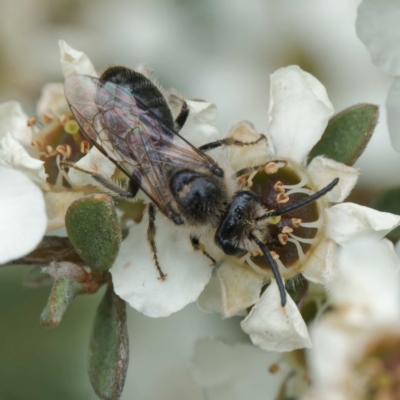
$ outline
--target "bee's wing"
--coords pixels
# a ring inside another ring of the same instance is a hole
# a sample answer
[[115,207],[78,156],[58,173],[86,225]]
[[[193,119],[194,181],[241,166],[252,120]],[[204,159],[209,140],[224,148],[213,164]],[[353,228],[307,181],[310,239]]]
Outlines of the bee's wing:
[[157,205],[164,214],[168,215],[172,196],[169,184],[168,174],[175,169],[184,168],[192,170],[213,170],[219,166],[208,156],[197,149],[168,127],[149,109],[142,103],[123,86],[84,75],[74,75],[67,78],[65,82],[65,94],[72,111],[86,138],[116,165],[121,170],[129,177],[133,179],[141,188]]

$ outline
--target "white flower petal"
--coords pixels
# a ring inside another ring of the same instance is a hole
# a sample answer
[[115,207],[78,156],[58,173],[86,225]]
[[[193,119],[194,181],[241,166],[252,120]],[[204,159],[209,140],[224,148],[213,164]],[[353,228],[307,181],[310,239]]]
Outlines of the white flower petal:
[[44,162],[40,160],[30,157],[22,145],[8,132],[4,137],[0,139],[0,165],[8,166],[19,170],[27,175],[33,181],[41,185],[45,185],[47,175],[44,168]]
[[[115,171],[115,165],[106,157],[95,147],[92,147],[89,152],[75,164],[86,170],[91,171],[95,171],[101,174],[109,180]],[[92,179],[90,174],[79,171],[75,169],[70,168],[68,175],[71,181],[75,185],[80,186],[84,186],[90,184],[95,184],[95,181]]]
[[338,203],[343,202],[347,197],[355,186],[360,173],[358,169],[354,168],[324,157],[318,156],[313,159],[307,168],[307,169],[311,176],[313,182],[319,191],[333,181],[335,178],[339,178],[339,183],[330,191],[326,195],[326,197],[329,202]]
[[84,195],[84,193],[82,192],[65,191],[59,192],[49,192],[45,193],[44,197],[46,205],[46,211],[48,218],[48,223],[47,230],[52,231],[60,228],[65,225],[65,215],[68,208],[72,202]]
[[40,98],[37,105],[37,114],[40,116],[44,114],[48,114],[54,116],[61,116],[61,114],[69,112],[69,107],[65,97],[64,90],[64,85],[61,83],[49,83],[44,86],[42,90]]
[[269,132],[272,138],[276,158],[287,158],[301,164],[314,145],[318,142],[326,127],[329,119],[333,112],[333,107],[327,95],[325,87],[314,77],[297,66],[290,66],[278,70],[271,75],[269,118],[270,124]]
[[400,78],[395,78],[391,87],[389,91],[388,96],[386,101],[387,115],[387,122],[392,144],[394,148],[398,151],[400,151]]
[[0,139],[6,135],[9,131],[13,136],[13,137],[21,143],[26,146],[30,146],[32,142],[32,129],[27,126],[28,116],[24,112],[21,106],[18,102],[11,101],[0,104]]
[[[268,161],[270,148],[269,150],[268,140],[264,139],[254,145],[242,146],[228,146],[229,160],[235,171],[239,170],[246,167],[263,164]],[[226,136],[226,138],[231,138],[246,143],[257,141],[260,137],[260,133],[257,132],[253,124],[247,121],[242,121],[232,127]]]
[[400,5],[398,1],[390,0],[364,0],[360,5],[358,9],[358,16],[356,22],[356,27],[357,35],[366,46],[370,52],[373,63],[382,70],[393,75],[400,75],[400,32],[398,28],[398,22],[400,19]]
[[297,306],[289,295],[287,295],[287,302],[284,308],[281,305],[281,301],[278,287],[276,282],[273,278],[270,285],[265,291],[257,304],[252,309],[248,317],[241,322],[242,329],[250,335],[252,342],[267,351],[291,351],[300,348],[311,347],[311,343],[306,326]]
[[317,247],[307,261],[302,270],[302,273],[305,278],[310,281],[319,284],[326,285],[334,279],[336,275],[336,243],[332,240],[326,237]]
[[13,169],[0,166],[0,185],[1,189],[0,200],[0,264],[2,264],[21,257],[34,250],[42,238],[46,230],[47,220],[45,210],[45,205],[42,192],[26,175]]
[[76,50],[70,46],[63,40],[59,40],[59,44],[61,55],[61,60],[62,70],[65,78],[71,75],[79,74],[83,74],[96,77],[97,73],[93,65],[87,56],[82,52]]
[[[197,384],[205,389],[208,400],[233,400],[256,399],[275,400],[281,387],[288,373],[288,368],[280,362],[282,356],[278,353],[267,353],[249,344],[237,344],[230,346],[217,339],[201,339],[195,344],[193,356],[190,363],[190,372]],[[274,375],[269,371],[269,366],[279,364],[279,370]]]
[[400,261],[391,243],[384,239],[380,241],[374,237],[361,235],[355,238],[340,250],[338,256],[338,266],[339,272],[337,278],[330,287],[330,297],[333,304],[345,307],[343,313],[345,313],[349,322],[356,324],[360,323],[369,326],[375,326],[380,323],[385,323],[389,324],[393,321],[397,321],[400,315],[400,283],[398,275]]
[[183,137],[196,147],[199,147],[207,143],[218,140],[222,137],[214,124],[214,122],[217,116],[217,110],[215,105],[207,102],[186,100],[189,107],[189,115],[184,125],[179,133]]
[[158,259],[163,272],[169,276],[163,281],[158,279],[159,275],[155,266],[152,253],[147,242],[147,235],[148,217],[144,217],[141,223],[131,227],[129,235],[122,243],[118,257],[110,271],[112,275],[115,292],[137,310],[150,317],[165,317],[181,309],[196,300],[210,279],[212,271],[207,258],[199,251],[193,250],[189,237],[185,232],[176,228],[158,213],[156,241]]
[[326,210],[328,219],[327,236],[339,244],[344,244],[356,234],[373,232],[377,238],[381,238],[400,225],[400,216],[389,213],[377,211],[368,207],[362,206],[352,203],[343,203],[332,206]]
[[222,296],[220,284],[218,278],[214,276],[212,276],[209,282],[205,287],[205,288],[198,298],[197,303],[201,311],[209,313],[220,313],[222,310]]
[[228,318],[238,314],[238,312],[246,309],[256,303],[259,299],[262,286],[264,282],[264,278],[252,270],[238,263],[230,262],[224,262],[217,270],[217,276],[220,282],[222,295],[222,315],[224,318]]
[[[355,355],[359,350],[359,344],[355,337],[354,332],[347,330],[345,325],[338,320],[336,321],[332,318],[325,318],[310,326],[310,332],[313,344],[313,349],[307,352],[307,358],[313,384],[313,389],[318,392],[321,390],[324,394],[338,391],[347,380],[353,378],[349,369],[353,367],[355,360]],[[349,399],[354,397],[329,397],[325,396],[321,397],[310,397],[310,399],[330,399],[334,400]]]

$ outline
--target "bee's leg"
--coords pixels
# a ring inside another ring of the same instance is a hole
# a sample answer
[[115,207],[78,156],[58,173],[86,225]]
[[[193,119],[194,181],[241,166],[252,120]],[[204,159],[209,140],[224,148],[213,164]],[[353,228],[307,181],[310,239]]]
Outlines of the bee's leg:
[[155,264],[156,267],[160,275],[158,279],[162,281],[166,279],[167,275],[168,274],[164,274],[159,264],[157,255],[157,251],[155,242],[156,228],[155,224],[156,210],[156,206],[152,203],[150,203],[148,209],[149,220],[147,234],[147,239],[150,246],[151,250],[153,253],[153,257]]
[[195,251],[201,250],[204,255],[211,260],[211,266],[215,266],[216,264],[216,260],[212,257],[210,255],[205,249],[205,246],[201,243],[200,242],[198,237],[196,236],[190,235],[190,237],[191,243]]
[[206,152],[221,146],[245,146],[254,145],[258,143],[263,140],[266,140],[266,136],[260,133],[260,137],[255,141],[249,142],[242,142],[238,140],[236,140],[232,138],[227,138],[215,141],[216,142],[211,142],[199,147],[199,151]]
[[102,175],[96,172],[89,170],[87,170],[79,166],[72,162],[65,161],[60,163],[61,167],[73,168],[77,170],[89,174],[97,182],[110,192],[110,193],[119,197],[130,199],[135,197],[140,187],[132,180],[129,181],[129,186],[128,190],[126,190],[117,185]]

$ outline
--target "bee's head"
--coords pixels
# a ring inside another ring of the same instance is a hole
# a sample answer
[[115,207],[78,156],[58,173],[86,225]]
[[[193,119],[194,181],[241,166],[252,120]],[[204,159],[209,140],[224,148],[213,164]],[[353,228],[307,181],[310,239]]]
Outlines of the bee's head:
[[252,250],[256,247],[254,241],[250,239],[250,235],[254,235],[264,242],[268,234],[267,224],[266,220],[258,221],[257,218],[265,214],[265,210],[262,206],[258,197],[252,191],[241,191],[234,196],[233,200],[217,230],[214,239],[216,244],[225,254],[234,256],[239,255]]

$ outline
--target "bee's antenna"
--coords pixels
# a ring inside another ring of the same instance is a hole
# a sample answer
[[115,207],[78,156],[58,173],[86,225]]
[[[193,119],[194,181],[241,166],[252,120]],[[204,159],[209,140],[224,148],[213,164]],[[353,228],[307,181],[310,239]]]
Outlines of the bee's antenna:
[[286,303],[286,293],[283,281],[278,269],[278,268],[267,246],[252,234],[250,234],[250,238],[259,246],[270,266],[278,286],[280,294],[282,307],[284,307]]
[[316,200],[331,190],[336,186],[339,181],[339,178],[335,178],[333,181],[324,188],[302,200],[296,203],[286,207],[267,213],[260,217],[256,218],[256,220],[262,220],[270,217],[282,215],[294,210],[302,207]]

